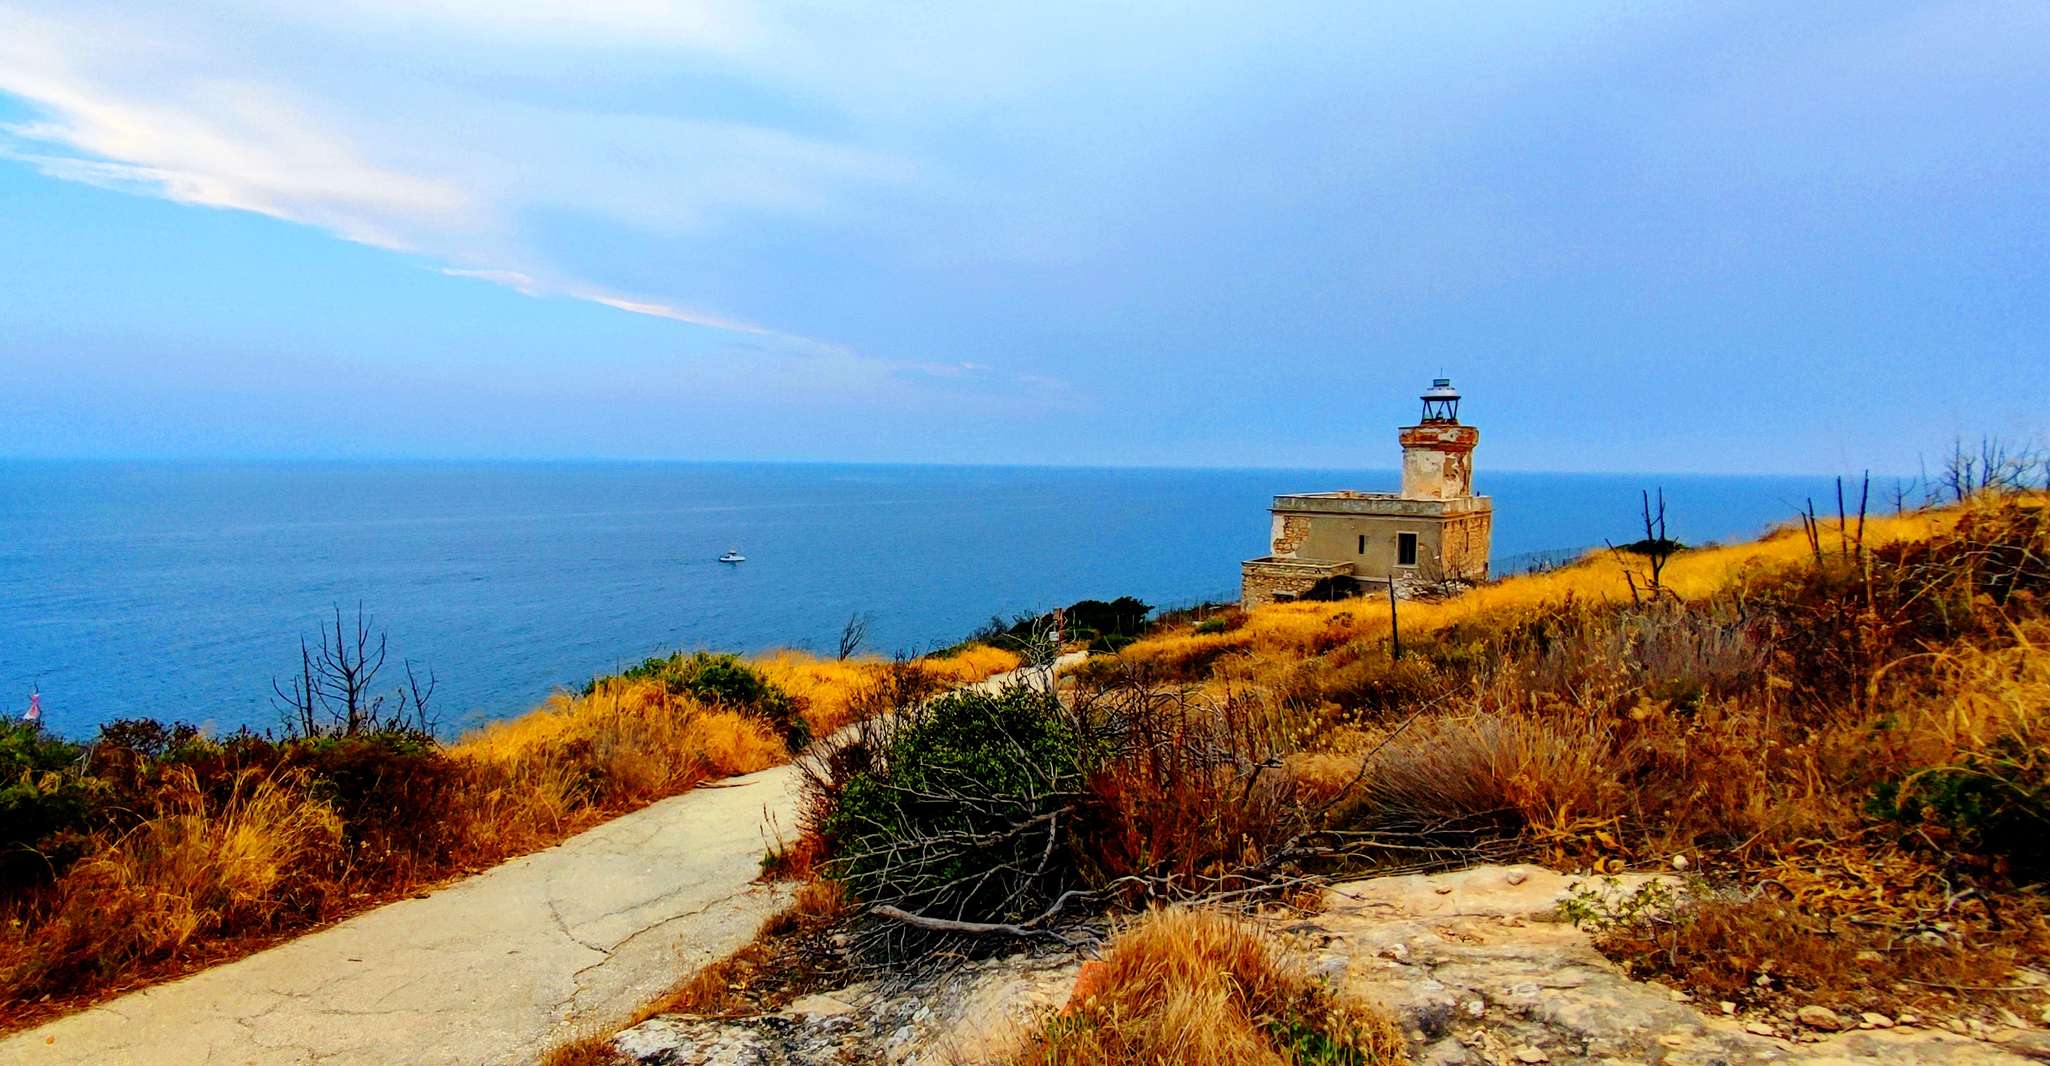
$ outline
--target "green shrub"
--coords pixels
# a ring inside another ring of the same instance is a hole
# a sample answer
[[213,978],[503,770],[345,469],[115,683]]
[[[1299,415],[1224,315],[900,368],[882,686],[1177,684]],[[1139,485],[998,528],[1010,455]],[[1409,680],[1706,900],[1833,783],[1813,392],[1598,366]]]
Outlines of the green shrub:
[[823,820],[831,873],[864,903],[894,905],[913,912],[972,920],[1021,920],[1037,914],[1074,881],[1072,862],[1061,845],[1068,830],[1061,820],[1080,795],[1091,760],[1091,745],[1054,696],[1021,684],[995,694],[965,689],[899,712],[894,722],[855,741],[871,747],[864,757],[844,765],[867,764],[840,783]]
[[1943,831],[1960,851],[1994,858],[2006,864],[2011,877],[2026,884],[2050,879],[2050,852],[2042,844],[2050,830],[2050,782],[2017,738],[2002,737],[1986,756],[1968,755],[1957,765],[1927,769],[1901,780],[1881,783],[1866,806],[1869,815],[1911,826],[1932,827]]
[[45,880],[76,858],[92,818],[109,796],[105,782],[79,774],[86,753],[84,747],[46,734],[36,723],[10,723],[0,726],[0,894],[9,893],[25,885]]
[[[1154,607],[1133,597],[1123,596],[1111,601],[1087,599],[1069,605],[1061,611],[1061,640],[1086,643],[1094,652],[1113,651],[1146,633],[1151,627],[1147,619]],[[1007,623],[1000,617],[994,618],[974,635],[971,640],[1005,648],[1014,648],[1038,634],[1052,631],[1054,616],[1049,614],[1020,614]]]
[[[689,696],[700,701],[741,711],[761,718],[780,733],[791,751],[802,749],[810,740],[810,727],[797,700],[732,653],[681,653],[665,658],[651,658],[621,674],[625,680],[652,680],[661,682],[671,694]],[[596,689],[594,681],[585,692]]]
[[1113,654],[1136,641],[1136,637],[1123,634],[1102,634],[1093,639],[1088,647],[1088,651],[1093,654]]

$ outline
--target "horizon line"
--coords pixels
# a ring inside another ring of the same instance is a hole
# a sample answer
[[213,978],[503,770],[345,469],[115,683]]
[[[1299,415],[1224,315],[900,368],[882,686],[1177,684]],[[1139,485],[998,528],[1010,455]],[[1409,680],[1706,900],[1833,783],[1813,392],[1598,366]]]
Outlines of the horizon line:
[[[214,464],[271,465],[673,465],[837,466],[856,467],[926,467],[964,469],[1303,472],[1357,471],[1383,473],[1400,471],[1399,463],[1381,466],[982,461],[871,459],[633,457],[629,456],[477,456],[387,455],[328,456],[310,455],[23,455],[0,453],[0,463],[200,465]],[[1825,478],[1870,476],[1874,481],[1923,481],[1927,474],[1873,470],[1833,471],[1822,470],[1743,472],[1677,469],[1569,469],[1488,465],[1486,473],[1568,476],[1658,476],[1724,478]]]

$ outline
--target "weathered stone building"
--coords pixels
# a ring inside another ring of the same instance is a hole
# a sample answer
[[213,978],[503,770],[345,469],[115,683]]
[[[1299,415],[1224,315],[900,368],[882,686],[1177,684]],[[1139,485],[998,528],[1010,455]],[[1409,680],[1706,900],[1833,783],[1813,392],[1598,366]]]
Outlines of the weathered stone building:
[[1398,431],[1403,454],[1401,490],[1396,493],[1345,491],[1280,495],[1273,502],[1271,554],[1242,563],[1242,603],[1249,608],[1279,600],[1344,597],[1368,592],[1383,593],[1392,582],[1399,596],[1451,582],[1475,582],[1487,577],[1493,507],[1488,497],[1473,495],[1473,452],[1478,441],[1478,429],[1458,422],[1459,393],[1442,377],[1423,396],[1423,413],[1419,423]]

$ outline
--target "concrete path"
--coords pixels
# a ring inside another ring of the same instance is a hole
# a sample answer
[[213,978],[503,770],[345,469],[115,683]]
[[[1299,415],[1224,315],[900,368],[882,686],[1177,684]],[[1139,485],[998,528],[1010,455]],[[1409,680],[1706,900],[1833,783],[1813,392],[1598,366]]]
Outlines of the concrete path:
[[0,1041],[0,1064],[332,1064],[341,1065],[527,1063],[564,1038],[619,1020],[688,972],[747,944],[760,922],[787,902],[788,887],[754,884],[773,824],[793,833],[796,773],[787,765],[693,790],[610,821],[547,850],[518,858],[428,896],[387,905],[258,954],[135,993]]
[[391,904],[247,958],[135,993],[0,1042],[0,1063],[364,1063],[525,1063],[581,1025],[599,1025],[653,998],[685,972],[745,945],[760,922],[784,903],[784,889],[752,884],[764,847],[765,811],[791,826],[793,773],[781,766],[667,799],[423,898]]

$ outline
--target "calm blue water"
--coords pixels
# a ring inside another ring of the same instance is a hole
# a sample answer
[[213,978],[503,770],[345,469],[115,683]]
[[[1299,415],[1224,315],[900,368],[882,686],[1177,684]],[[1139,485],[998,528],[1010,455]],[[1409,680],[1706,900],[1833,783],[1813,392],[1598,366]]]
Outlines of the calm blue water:
[[[719,464],[149,464],[0,462],[0,713],[14,715],[39,684],[51,729],[81,736],[109,717],[148,715],[206,723],[218,730],[275,725],[268,682],[297,668],[298,643],[334,605],[362,605],[391,636],[393,681],[401,656],[434,668],[445,728],[521,712],[556,688],[672,648],[831,648],[849,611],[873,613],[872,646],[885,653],[950,644],[990,616],[1127,593],[1160,605],[1235,596],[1239,560],[1266,552],[1268,498],[1279,492],[1393,487],[1394,472],[1078,469]],[[1833,491],[1822,480],[1490,473],[1479,487],[1495,497],[1497,557],[1634,538],[1640,486],[1665,485],[1675,535],[1691,542],[1747,535],[1791,516],[1802,497]],[[750,558],[738,567],[713,561],[735,545]]]

